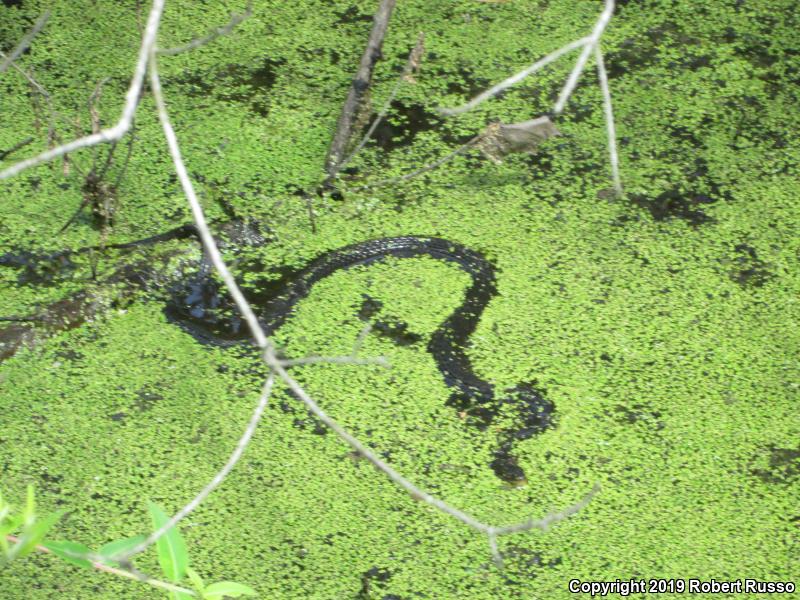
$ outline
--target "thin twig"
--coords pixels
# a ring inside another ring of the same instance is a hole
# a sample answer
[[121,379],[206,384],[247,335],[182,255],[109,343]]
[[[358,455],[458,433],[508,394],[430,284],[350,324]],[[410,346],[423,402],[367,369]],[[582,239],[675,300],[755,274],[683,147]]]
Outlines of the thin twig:
[[162,56],[173,56],[188,51],[192,50],[209,43],[220,37],[229,33],[237,26],[252,15],[252,0],[251,0],[243,13],[233,15],[227,24],[213,29],[203,37],[196,38],[183,45],[166,49],[157,49],[157,53]]
[[29,46],[34,37],[38,34],[48,21],[50,14],[49,10],[43,13],[37,20],[29,31],[11,52],[8,56],[4,57],[3,61],[0,65],[0,73],[3,73],[8,68],[10,64],[18,58]]
[[[142,582],[164,590],[188,594],[193,596],[197,594],[194,591],[166,582],[152,578],[140,572],[136,572],[115,568],[81,554],[70,552],[65,550],[64,552],[74,558],[88,560],[95,569],[108,573]],[[35,549],[40,552],[50,554],[55,554],[48,547],[41,545],[36,545]],[[6,535],[6,539],[14,543],[19,543],[19,538],[12,535]]]
[[334,364],[344,364],[361,365],[376,364],[387,368],[391,366],[387,359],[384,356],[360,358],[352,355],[344,356],[333,356],[329,357],[323,356],[315,356],[311,355],[303,358],[279,360],[279,364],[284,367],[289,367],[299,365],[327,363]]
[[381,180],[351,189],[354,191],[377,187],[384,185],[405,181],[424,173],[434,170],[469,149],[481,140],[483,134],[479,134],[454,151],[432,163],[424,166],[410,173],[400,176]]
[[77,139],[15,164],[0,172],[0,180],[9,178],[26,169],[51,160],[75,150],[120,139],[129,129],[135,112],[137,108],[148,61],[148,57],[154,45],[165,0],[153,0],[134,72],[129,88],[126,94],[126,100],[119,120],[114,126],[94,134]]
[[367,322],[359,333],[351,351],[351,357],[356,357],[360,351],[362,347],[364,342],[372,329],[372,322]]
[[575,64],[564,86],[554,107],[553,111],[556,116],[561,114],[569,98],[573,91],[590,55],[597,44],[613,13],[615,4],[613,0],[605,0],[605,7],[598,19],[593,30]]
[[327,177],[323,185],[328,186],[335,178],[339,170],[343,154],[350,139],[356,112],[371,84],[373,69],[380,55],[383,39],[387,30],[390,17],[397,0],[382,0],[373,18],[373,25],[367,45],[361,59],[358,70],[350,88],[339,118],[336,131],[326,158],[325,167]]
[[316,218],[316,214],[314,209],[312,197],[309,193],[304,191],[303,196],[305,202],[310,224],[312,234],[317,234]]
[[623,193],[619,169],[619,161],[616,144],[616,136],[611,97],[602,53],[599,42],[595,47],[595,55],[597,63],[598,77],[603,96],[604,109],[607,127],[608,146],[612,176],[614,190],[617,198],[621,198]]
[[141,552],[153,544],[173,527],[177,526],[180,521],[197,508],[225,479],[236,465],[253,436],[270,397],[275,379],[274,374],[270,373],[264,384],[261,395],[248,423],[234,450],[225,464],[196,496],[157,530],[149,535],[144,541],[129,550],[114,557],[108,557],[112,560],[124,561]]
[[127,143],[127,152],[122,167],[116,177],[113,188],[118,189],[123,178],[127,171],[132,154],[136,133],[136,123],[135,118],[132,120]]
[[[48,121],[48,133],[47,144],[49,148],[55,141],[57,137],[55,131],[55,123],[58,113],[54,110],[52,99],[50,95],[44,87],[33,77],[32,73],[24,70],[11,60],[10,65],[24,77],[35,91],[44,98],[50,113]],[[37,121],[35,125],[38,132],[38,110],[39,106],[34,102],[33,108]],[[0,52],[0,58],[7,58],[6,55]]]
[[155,52],[151,49],[150,76],[151,86],[159,117],[178,178],[189,203],[199,236],[209,259],[218,272],[253,336],[257,347],[263,350],[274,348],[261,327],[256,316],[222,258],[216,243],[208,227],[201,204],[198,199],[182,158],[176,135],[172,127],[163,97]]
[[337,173],[344,169],[358,153],[368,141],[377,127],[386,115],[394,99],[402,86],[414,68],[414,56],[418,54],[424,39],[424,34],[420,32],[417,43],[410,53],[403,71],[399,77],[383,106],[371,125],[358,144],[347,157],[338,166]]
[[13,146],[7,150],[0,151],[0,160],[4,160],[8,156],[21,149],[32,142],[33,142],[34,137],[29,137],[17,143]]
[[483,102],[517,83],[533,73],[553,62],[565,54],[585,45],[591,38],[587,36],[568,44],[549,54],[529,67],[517,73],[478,95],[470,101],[460,106],[452,108],[439,108],[438,110],[442,115],[451,116],[461,114],[474,108]]
[[[87,104],[90,116],[91,133],[96,134],[100,132],[101,128],[101,122],[97,106],[100,100],[104,84],[111,78],[105,77],[98,82],[94,90],[87,100]],[[94,171],[95,164],[97,159],[97,152],[98,146],[93,146],[93,165],[91,171]],[[110,161],[113,151],[116,146],[116,142],[112,142],[112,148],[109,153],[108,160]]]

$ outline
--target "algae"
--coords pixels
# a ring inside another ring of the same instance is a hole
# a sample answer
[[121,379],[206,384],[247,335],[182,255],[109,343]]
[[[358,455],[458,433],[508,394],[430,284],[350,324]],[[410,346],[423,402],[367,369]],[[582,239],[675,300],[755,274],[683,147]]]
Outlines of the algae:
[[[471,154],[400,186],[314,199],[319,234],[311,234],[301,191],[316,187],[339,110],[368,33],[374,2],[255,2],[255,14],[231,35],[189,54],[161,59],[162,78],[182,149],[212,218],[224,220],[221,197],[238,216],[258,218],[273,231],[269,244],[242,253],[268,270],[300,266],[325,250],[379,236],[414,234],[450,238],[482,252],[498,266],[498,291],[471,340],[470,356],[479,374],[502,388],[533,380],[557,406],[558,426],[517,446],[530,484],[509,490],[489,470],[494,433],[473,431],[445,404],[449,392],[422,342],[401,346],[385,336],[369,335],[362,353],[389,356],[393,367],[308,366],[295,373],[327,410],[417,483],[483,519],[507,524],[572,504],[599,481],[603,490],[582,512],[551,530],[501,539],[507,569],[494,569],[483,537],[409,499],[331,435],[321,435],[288,395],[276,396],[239,468],[181,527],[200,575],[246,582],[271,598],[567,598],[569,579],[694,578],[788,580],[800,573],[798,558],[798,288],[800,163],[795,2],[621,2],[603,41],[618,126],[625,201],[604,199],[609,183],[600,92],[589,69],[558,125],[565,135],[545,143],[534,157],[512,157],[499,166]],[[69,507],[57,534],[90,545],[147,531],[146,499],[176,510],[214,474],[231,450],[255,403],[264,370],[247,350],[206,348],[166,320],[160,295],[143,295],[2,364],[0,375],[0,486],[12,498],[32,482],[45,508]],[[344,188],[396,175],[443,155],[494,120],[518,122],[548,110],[569,70],[566,60],[463,117],[438,121],[434,108],[453,105],[589,30],[600,3],[436,1],[398,4],[371,91],[375,107],[388,95],[419,30],[425,30],[427,53],[417,85],[402,88],[381,138],[352,163]],[[416,258],[336,274],[317,285],[276,337],[290,355],[347,353],[363,325],[358,316],[365,293],[381,302],[379,318],[401,321],[423,341],[457,304],[468,279],[455,268]],[[88,127],[87,98],[97,81],[109,76],[100,107],[104,124],[115,121],[132,68],[144,9],[120,2],[55,2],[47,28],[20,61],[52,93],[64,138]],[[87,218],[55,235],[81,201],[81,177],[58,161],[4,183],[0,214],[1,246],[49,252],[98,243],[101,234]],[[146,93],[109,242],[124,242],[160,233],[189,219]],[[35,556],[0,573],[4,598],[157,598],[155,590]],[[85,261],[51,285],[18,285],[18,270],[0,269],[0,315],[23,315],[89,285],[92,266]],[[0,149],[31,135],[44,148],[43,121],[22,78],[9,71],[0,80]],[[167,3],[160,45],[176,45],[228,20],[223,3]],[[0,40],[18,40],[46,3],[29,1],[0,8]],[[113,254],[95,265],[101,276],[116,267]],[[156,573],[155,561],[142,557],[139,568]],[[256,287],[264,277],[246,272],[246,285]],[[91,151],[70,158],[88,166]]]

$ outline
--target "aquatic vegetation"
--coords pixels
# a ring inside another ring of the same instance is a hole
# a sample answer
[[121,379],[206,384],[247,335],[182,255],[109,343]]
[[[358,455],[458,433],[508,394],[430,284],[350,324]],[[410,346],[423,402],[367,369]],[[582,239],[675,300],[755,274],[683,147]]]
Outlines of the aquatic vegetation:
[[[193,53],[163,59],[163,81],[188,164],[213,218],[226,219],[224,206],[270,225],[270,243],[230,258],[263,266],[242,276],[250,289],[333,248],[375,237],[412,234],[450,238],[482,252],[498,269],[498,291],[471,338],[470,359],[481,376],[500,388],[535,380],[557,407],[558,427],[518,443],[529,485],[506,489],[488,468],[495,436],[468,429],[444,402],[449,393],[424,342],[459,302],[469,279],[457,270],[428,260],[398,261],[334,275],[318,284],[275,338],[293,356],[347,353],[364,324],[358,316],[366,295],[380,303],[375,321],[402,322],[421,342],[402,345],[377,330],[364,341],[363,355],[386,355],[394,368],[318,365],[296,368],[296,375],[330,412],[416,482],[487,520],[511,522],[577,501],[597,481],[604,490],[578,515],[549,532],[503,539],[504,572],[491,566],[483,538],[413,503],[329,435],[321,435],[306,412],[286,394],[273,401],[239,469],[192,517],[183,532],[200,574],[251,583],[263,597],[568,597],[568,580],[669,577],[786,579],[797,572],[798,416],[798,187],[796,14],[788,0],[759,3],[677,2],[621,3],[606,37],[606,61],[615,102],[626,200],[609,199],[601,98],[595,86],[581,85],[557,127],[564,135],[543,143],[535,156],[513,155],[498,166],[473,152],[404,185],[314,200],[319,233],[311,235],[302,190],[313,189],[374,7],[372,2],[265,2],[231,35]],[[57,531],[81,543],[121,538],[149,529],[141,498],[175,509],[212,475],[234,444],[257,396],[263,368],[250,352],[205,347],[167,321],[156,291],[113,307],[95,321],[14,357],[0,366],[0,485],[16,498],[33,482],[47,509],[71,508]],[[367,145],[345,175],[354,183],[397,175],[442,155],[495,120],[516,124],[550,105],[569,66],[565,62],[456,120],[438,118],[435,107],[456,104],[582,32],[596,15],[594,3],[561,2],[405,2],[398,6],[375,77],[374,104],[388,95],[421,28],[426,32],[427,56],[414,86],[404,86],[390,109],[384,141]],[[138,36],[136,15],[120,3],[103,3],[103,11],[61,5],[25,59],[65,115],[81,115],[94,82],[110,75],[100,107],[104,119],[117,114]],[[45,252],[96,244],[100,235],[84,217],[60,236],[54,235],[81,202],[81,178],[43,167],[4,184],[0,215],[0,244]],[[188,220],[153,114],[143,110],[109,241],[118,243],[156,234]],[[97,598],[145,597],[150,591],[76,570],[53,572],[30,560],[0,574],[3,589],[30,599],[91,592]],[[0,315],[23,315],[86,287],[94,269],[99,278],[115,269],[118,258],[100,256],[43,285],[18,285],[19,269],[0,269]],[[3,75],[0,114],[15,117],[0,130],[0,149],[38,132],[25,79]],[[167,4],[162,46],[174,45],[227,18],[223,5]],[[0,12],[1,39],[16,39],[38,13],[25,3]]]

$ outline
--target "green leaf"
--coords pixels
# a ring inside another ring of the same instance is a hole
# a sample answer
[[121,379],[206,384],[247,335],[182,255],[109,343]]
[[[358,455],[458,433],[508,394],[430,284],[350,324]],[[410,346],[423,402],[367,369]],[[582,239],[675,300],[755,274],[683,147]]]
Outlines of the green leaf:
[[126,552],[146,539],[146,535],[139,535],[132,537],[118,540],[110,542],[101,547],[97,552],[104,558],[103,563],[114,566],[118,564],[118,561],[112,559],[113,557],[118,554]]
[[80,567],[92,569],[93,567],[91,561],[87,559],[74,556],[76,554],[81,554],[86,555],[92,551],[86,546],[79,543],[67,541],[49,541],[41,544],[53,553],[68,562]]
[[64,514],[67,510],[62,510],[48,515],[41,520],[32,524],[24,530],[20,536],[20,540],[11,550],[11,558],[21,558],[32,552],[49,530]]
[[203,581],[199,574],[195,570],[187,566],[186,573],[190,581],[196,590],[202,595],[205,586]]
[[[173,527],[156,542],[159,563],[165,576],[174,583],[179,583],[184,576],[188,565],[188,556],[185,543],[177,528]],[[150,502],[148,506],[155,531],[170,520],[161,507]]]
[[204,591],[202,597],[206,600],[217,600],[226,596],[235,597],[244,596],[255,596],[256,592],[248,586],[239,583],[227,581],[210,584]]
[[0,522],[0,535],[4,540],[6,535],[10,534],[18,530],[22,525],[22,518],[18,515],[10,515],[6,517],[5,522]]
[[22,517],[26,527],[33,524],[35,520],[35,507],[34,490],[33,486],[29,484],[27,488],[26,505]]

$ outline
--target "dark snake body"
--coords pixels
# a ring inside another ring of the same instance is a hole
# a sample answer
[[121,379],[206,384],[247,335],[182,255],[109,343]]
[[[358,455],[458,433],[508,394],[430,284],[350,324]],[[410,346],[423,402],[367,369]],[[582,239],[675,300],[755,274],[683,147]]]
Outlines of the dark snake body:
[[[515,426],[500,433],[491,466],[497,476],[509,483],[525,482],[525,476],[512,453],[514,441],[526,439],[550,426],[554,406],[530,385],[519,385],[500,399],[493,385],[476,375],[466,352],[466,348],[485,308],[497,292],[494,266],[479,253],[455,242],[433,237],[402,236],[369,240],[325,253],[300,270],[286,277],[273,297],[260,299],[260,319],[268,335],[277,330],[290,316],[297,303],[308,296],[315,283],[339,270],[375,263],[388,257],[407,258],[426,256],[453,264],[470,275],[472,282],[459,306],[434,332],[427,345],[427,350],[433,357],[447,384],[454,391],[447,403],[468,416],[468,422],[485,430],[497,415],[502,405],[511,404],[515,419]],[[228,345],[232,343],[209,329],[203,319],[210,312],[204,309],[203,303],[219,304],[219,298],[195,281],[188,296],[184,295],[180,305],[173,304],[170,313],[185,329],[203,341]]]
[[[381,261],[387,257],[406,258],[426,256],[455,265],[471,276],[472,283],[465,293],[463,301],[432,334],[427,346],[452,393],[447,403],[466,417],[466,422],[485,431],[500,413],[513,415],[513,425],[498,433],[498,444],[490,466],[501,480],[514,484],[525,482],[525,476],[512,452],[515,441],[527,439],[552,425],[554,405],[529,384],[522,384],[499,395],[493,385],[475,374],[466,349],[485,308],[497,292],[494,266],[479,253],[455,242],[433,237],[403,236],[370,240],[327,252],[298,271],[290,272],[276,284],[270,284],[250,298],[251,304],[259,309],[261,323],[269,336],[286,322],[298,302],[307,297],[316,282],[340,270]],[[165,311],[168,317],[203,343],[229,346],[240,343],[245,333],[239,317],[221,318],[228,296],[212,279],[210,265],[204,259],[197,275],[175,285]],[[46,255],[23,251],[9,252],[0,256],[0,266],[20,269],[20,282],[35,281],[39,270],[51,267],[55,273],[70,267],[70,256],[97,249],[92,247]],[[93,314],[91,304],[82,296],[68,303],[69,315],[65,316],[63,302],[52,304],[45,315],[37,320],[76,326]],[[259,230],[240,221],[233,221],[221,227],[232,246],[258,246],[267,242]],[[147,288],[151,280],[158,277],[158,270],[141,263],[138,267],[124,266],[109,278],[109,282],[127,282],[130,286]],[[169,240],[197,236],[194,226],[184,225],[168,232],[133,242],[105,246],[109,248],[127,249]],[[23,342],[28,332],[24,323],[13,323],[10,327],[0,328],[0,352],[4,348],[3,333],[11,339],[5,343],[9,350],[0,359],[13,353]]]

